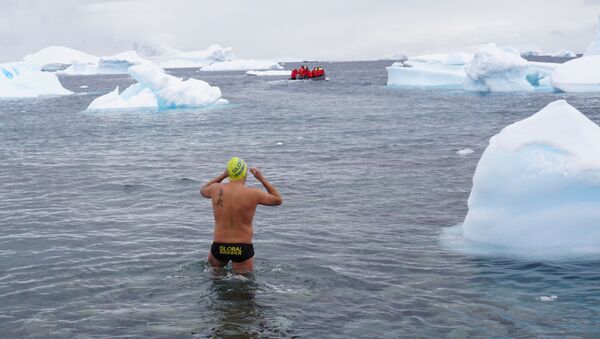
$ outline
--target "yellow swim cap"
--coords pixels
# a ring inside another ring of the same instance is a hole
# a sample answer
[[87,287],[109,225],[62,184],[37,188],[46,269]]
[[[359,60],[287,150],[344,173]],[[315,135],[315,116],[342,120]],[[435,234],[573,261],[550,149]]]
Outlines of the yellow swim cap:
[[241,179],[246,175],[247,171],[247,166],[243,159],[242,159],[238,157],[233,157],[228,161],[227,165],[227,169],[228,175],[231,180],[237,180]]

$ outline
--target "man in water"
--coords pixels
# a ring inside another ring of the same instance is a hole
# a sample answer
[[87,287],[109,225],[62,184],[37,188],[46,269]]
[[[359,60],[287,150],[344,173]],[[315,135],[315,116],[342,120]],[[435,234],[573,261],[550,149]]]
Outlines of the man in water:
[[[240,158],[234,157],[229,160],[226,170],[222,174],[205,184],[200,191],[201,195],[212,200],[215,223],[213,244],[208,255],[208,262],[214,267],[224,267],[231,259],[233,270],[237,272],[252,272],[254,251],[252,242],[253,232],[252,222],[257,205],[276,206],[282,204],[282,198],[277,189],[268,182],[257,168],[251,168],[250,172],[262,183],[267,192],[256,188],[249,188],[245,186],[247,175],[247,164]],[[226,177],[230,177],[228,183],[221,183]]]

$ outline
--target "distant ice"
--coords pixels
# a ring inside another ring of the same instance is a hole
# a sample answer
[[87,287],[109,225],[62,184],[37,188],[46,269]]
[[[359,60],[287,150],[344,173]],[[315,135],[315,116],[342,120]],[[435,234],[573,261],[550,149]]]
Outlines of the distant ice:
[[534,115],[508,126],[491,139],[478,164],[473,177],[473,185],[468,202],[468,212],[463,224],[446,232],[446,243],[452,243],[466,252],[472,251],[482,253],[552,259],[561,259],[573,257],[597,258],[600,251],[600,152],[600,127],[562,99],[551,103]]
[[540,48],[536,46],[537,47],[531,47],[529,48],[524,50],[520,53],[522,57],[527,57],[544,55],[545,54],[543,50]]
[[167,74],[156,65],[150,62],[145,62],[129,68],[129,73],[138,83],[132,85],[119,94],[118,87],[110,93],[97,98],[89,105],[88,110],[107,110],[140,108],[163,109],[168,109],[198,107],[203,107],[228,102],[221,98],[221,92],[218,87],[214,87],[203,81],[191,78],[185,81]]
[[560,57],[564,58],[569,57],[575,57],[578,55],[574,52],[569,50],[563,49],[562,49],[551,55],[554,57]]
[[158,64],[163,68],[193,68],[204,67],[214,63],[230,61],[236,59],[231,47],[223,48],[219,45],[211,45],[206,50],[202,50],[187,52],[183,52],[179,54],[171,55],[165,60],[163,60]]
[[241,59],[236,60],[220,62],[213,63],[207,66],[201,68],[202,71],[235,71],[258,70],[281,70],[284,68],[276,62],[267,60]]
[[468,77],[466,88],[469,90],[487,92],[526,91],[534,90],[532,86],[526,79],[528,65],[527,61],[522,58],[517,51],[511,51],[504,50],[493,44],[488,44],[478,51],[465,69]]
[[291,71],[287,70],[275,70],[259,71],[251,70],[246,72],[246,75],[251,76],[289,76],[291,75]]
[[465,156],[474,153],[474,150],[470,148],[466,148],[464,149],[459,150],[455,153],[458,154],[460,156]]
[[72,94],[72,92],[64,88],[55,74],[41,71],[38,65],[34,65],[22,62],[0,64],[0,97],[33,97],[45,95],[63,95]]
[[80,88],[88,88],[88,86],[86,85],[81,85]]

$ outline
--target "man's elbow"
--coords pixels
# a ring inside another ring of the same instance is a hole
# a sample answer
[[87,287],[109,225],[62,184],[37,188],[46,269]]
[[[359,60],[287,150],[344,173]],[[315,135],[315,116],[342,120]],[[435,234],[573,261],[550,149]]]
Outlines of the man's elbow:
[[272,206],[278,206],[282,204],[283,203],[283,199],[280,197],[276,197],[273,202]]
[[210,195],[208,193],[210,192],[206,192],[204,188],[203,187],[200,191],[200,195],[205,198],[210,198]]

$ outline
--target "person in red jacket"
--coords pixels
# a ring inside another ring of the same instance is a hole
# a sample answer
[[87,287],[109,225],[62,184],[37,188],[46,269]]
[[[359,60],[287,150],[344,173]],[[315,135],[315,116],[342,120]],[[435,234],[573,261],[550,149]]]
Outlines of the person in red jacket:
[[291,73],[291,78],[292,80],[296,80],[298,74],[298,70],[297,69],[293,69]]

